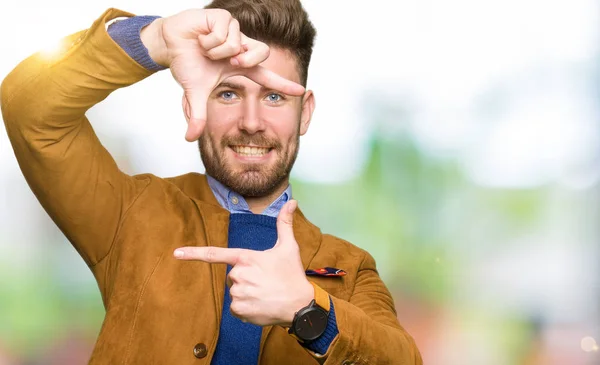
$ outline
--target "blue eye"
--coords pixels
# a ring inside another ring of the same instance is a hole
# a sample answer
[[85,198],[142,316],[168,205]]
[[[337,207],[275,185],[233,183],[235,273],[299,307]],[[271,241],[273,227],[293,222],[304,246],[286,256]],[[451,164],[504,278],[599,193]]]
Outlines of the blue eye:
[[221,98],[227,101],[231,101],[232,100],[237,96],[234,92],[230,91],[223,91],[225,92],[221,92],[220,95]]
[[279,94],[273,93],[267,96],[268,101],[274,103],[276,103],[282,100],[283,100],[283,96]]

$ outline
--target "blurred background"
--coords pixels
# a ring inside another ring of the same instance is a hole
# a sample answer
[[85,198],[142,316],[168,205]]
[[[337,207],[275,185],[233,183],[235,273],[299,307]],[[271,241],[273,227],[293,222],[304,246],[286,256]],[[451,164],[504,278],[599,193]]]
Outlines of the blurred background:
[[[324,1],[303,1],[319,33],[309,74],[309,87],[316,92],[317,106],[309,133],[301,139],[301,150],[293,175],[293,194],[309,218],[325,232],[338,235],[371,252],[396,301],[400,322],[415,338],[427,365],[483,365],[600,364],[600,305],[599,240],[600,145],[599,2],[590,0],[419,0]],[[36,201],[19,170],[4,129],[0,127],[0,365],[86,364],[105,314],[97,286],[87,267]],[[124,170],[132,174],[149,172],[166,177],[203,169],[196,146],[184,141],[185,123],[180,107],[181,91],[167,70],[114,94],[88,113],[100,138]],[[208,1],[139,2],[129,1],[22,0],[0,2],[2,44],[0,75],[2,79],[19,61],[39,49],[50,49],[61,37],[87,27],[109,6],[141,14],[166,16],[188,8],[204,6]]]

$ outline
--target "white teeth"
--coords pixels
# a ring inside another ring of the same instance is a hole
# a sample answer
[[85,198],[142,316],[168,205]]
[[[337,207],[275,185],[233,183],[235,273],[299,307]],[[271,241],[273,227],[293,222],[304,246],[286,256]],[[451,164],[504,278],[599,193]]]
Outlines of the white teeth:
[[237,153],[241,155],[248,156],[261,156],[269,152],[269,148],[254,147],[238,146],[232,146],[232,149]]

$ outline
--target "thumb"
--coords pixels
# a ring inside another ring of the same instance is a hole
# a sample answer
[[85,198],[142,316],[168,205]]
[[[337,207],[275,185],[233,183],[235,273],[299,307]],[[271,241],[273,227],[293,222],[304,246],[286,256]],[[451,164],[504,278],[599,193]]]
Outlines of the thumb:
[[283,206],[278,216],[277,221],[277,230],[278,236],[277,245],[280,245],[282,242],[295,241],[293,230],[293,215],[297,207],[297,200],[290,200]]
[[183,107],[188,125],[185,137],[187,141],[192,142],[197,140],[202,133],[206,122],[207,114],[206,110],[208,97],[204,95],[204,93],[198,91],[186,90],[183,97]]

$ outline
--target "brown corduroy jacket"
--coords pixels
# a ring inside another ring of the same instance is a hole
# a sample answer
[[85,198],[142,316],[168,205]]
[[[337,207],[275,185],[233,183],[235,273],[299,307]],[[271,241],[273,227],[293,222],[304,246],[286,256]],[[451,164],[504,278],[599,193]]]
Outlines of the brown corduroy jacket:
[[[171,256],[175,248],[185,246],[227,246],[229,213],[218,204],[203,175],[191,174],[165,179],[148,174],[129,176],[120,171],[113,159],[100,143],[85,115],[87,110],[104,99],[113,91],[139,81],[152,74],[132,60],[110,37],[105,30],[106,21],[131,14],[110,8],[89,29],[65,38],[62,55],[50,57],[37,53],[19,64],[3,81],[1,91],[2,115],[16,156],[27,182],[45,209],[93,271],[107,312],[89,364],[107,364],[209,364],[217,343],[226,275],[226,265],[178,261]],[[322,233],[297,210],[294,219],[294,231],[306,269],[330,266],[344,269],[348,274],[341,278],[318,278],[310,279],[329,292],[334,304],[339,332],[326,355],[321,357],[306,350],[281,327],[263,327],[259,363],[264,365],[297,364],[422,364],[421,358],[413,340],[398,323],[392,297],[377,273],[374,260],[368,253],[341,239]]]

